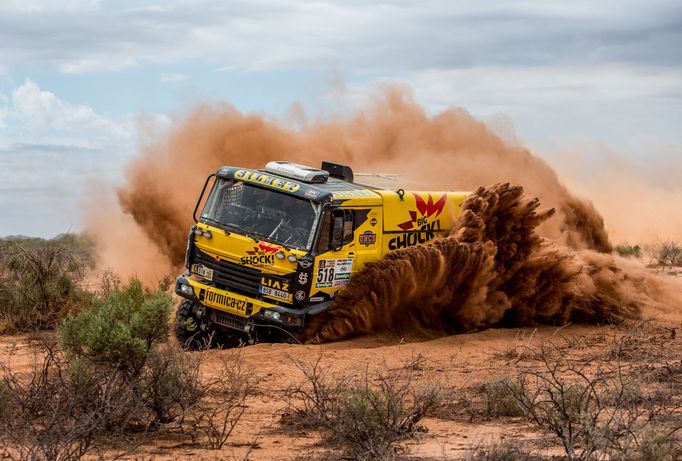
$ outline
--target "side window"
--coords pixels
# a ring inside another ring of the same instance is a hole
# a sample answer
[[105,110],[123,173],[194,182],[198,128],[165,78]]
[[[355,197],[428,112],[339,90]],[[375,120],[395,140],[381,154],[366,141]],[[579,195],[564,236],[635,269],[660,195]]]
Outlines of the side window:
[[350,210],[344,210],[344,215],[343,238],[343,243],[346,244],[352,242],[354,237],[354,231],[353,233],[354,225],[354,221],[355,213]]
[[332,210],[327,210],[323,216],[322,221],[322,227],[320,232],[320,236],[317,247],[318,252],[323,252],[333,248],[337,248],[344,244],[352,242],[354,238],[354,221],[355,215],[352,210],[336,209]]
[[325,252],[330,248],[331,238],[332,215],[330,211],[326,210],[322,216],[321,225],[320,235],[317,247],[317,252]]

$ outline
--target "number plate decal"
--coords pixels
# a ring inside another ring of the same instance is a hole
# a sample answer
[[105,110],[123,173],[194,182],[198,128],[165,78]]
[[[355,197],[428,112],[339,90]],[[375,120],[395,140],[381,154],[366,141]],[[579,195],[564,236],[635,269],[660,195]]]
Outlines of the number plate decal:
[[213,280],[213,270],[201,264],[194,264],[192,267],[192,272],[200,276],[209,280]]
[[353,262],[353,258],[343,258],[341,259],[336,259],[320,260],[317,271],[315,287],[318,288],[328,288],[348,285],[350,280]]

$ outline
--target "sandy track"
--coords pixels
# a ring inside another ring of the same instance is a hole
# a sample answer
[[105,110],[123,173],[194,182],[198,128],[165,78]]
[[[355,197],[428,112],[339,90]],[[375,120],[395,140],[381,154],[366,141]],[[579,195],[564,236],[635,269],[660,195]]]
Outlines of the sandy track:
[[[278,421],[285,407],[284,390],[303,381],[303,376],[295,363],[312,364],[321,356],[321,362],[332,374],[356,376],[404,367],[406,363],[419,358],[414,377],[417,385],[436,382],[448,389],[454,389],[510,375],[517,367],[518,353],[524,346],[533,347],[548,339],[563,340],[580,344],[586,354],[597,352],[608,346],[614,335],[623,333],[623,329],[610,326],[570,325],[562,328],[548,327],[512,329],[490,329],[479,332],[436,338],[408,338],[392,335],[380,335],[320,345],[258,344],[238,351],[245,368],[251,370],[256,381],[256,394],[249,398],[247,411],[223,450],[213,451],[190,446],[185,441],[169,439],[158,440],[137,450],[129,459],[224,459],[293,460],[325,451],[318,433],[284,428]],[[428,431],[418,440],[409,443],[411,456],[421,459],[461,459],[469,448],[503,438],[542,438],[535,428],[521,418],[470,422],[462,420],[427,418],[424,423]],[[32,338],[25,336],[0,338],[0,361],[15,370],[28,370],[34,357]],[[682,330],[682,306],[671,306],[666,310],[645,312],[644,316],[657,330],[659,335],[672,335],[672,329]],[[203,353],[202,374],[207,378],[218,376],[222,361],[236,350],[214,350]],[[670,344],[682,355],[682,333]]]

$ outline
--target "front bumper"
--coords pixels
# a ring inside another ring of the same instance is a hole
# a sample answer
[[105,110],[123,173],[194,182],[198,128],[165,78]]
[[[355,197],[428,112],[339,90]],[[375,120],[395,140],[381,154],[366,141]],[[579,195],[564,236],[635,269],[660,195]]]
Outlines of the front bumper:
[[[230,291],[217,288],[200,282],[184,274],[176,278],[175,293],[185,298],[193,300],[205,306],[231,315],[243,319],[246,330],[264,323],[286,328],[299,328],[303,326],[307,316],[323,312],[330,306],[331,302],[320,303],[298,308],[292,308],[275,305],[262,300]],[[240,329],[241,322],[237,322],[233,325],[224,325],[231,328]]]

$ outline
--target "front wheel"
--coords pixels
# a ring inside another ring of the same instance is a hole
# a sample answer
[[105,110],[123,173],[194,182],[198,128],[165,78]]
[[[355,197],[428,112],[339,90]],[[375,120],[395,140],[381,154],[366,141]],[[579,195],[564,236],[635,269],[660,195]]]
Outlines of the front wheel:
[[215,330],[211,324],[205,318],[205,316],[199,317],[197,314],[198,309],[201,305],[193,301],[187,300],[183,300],[178,307],[176,315],[175,330],[176,337],[182,348],[188,350],[209,349],[215,341]]

